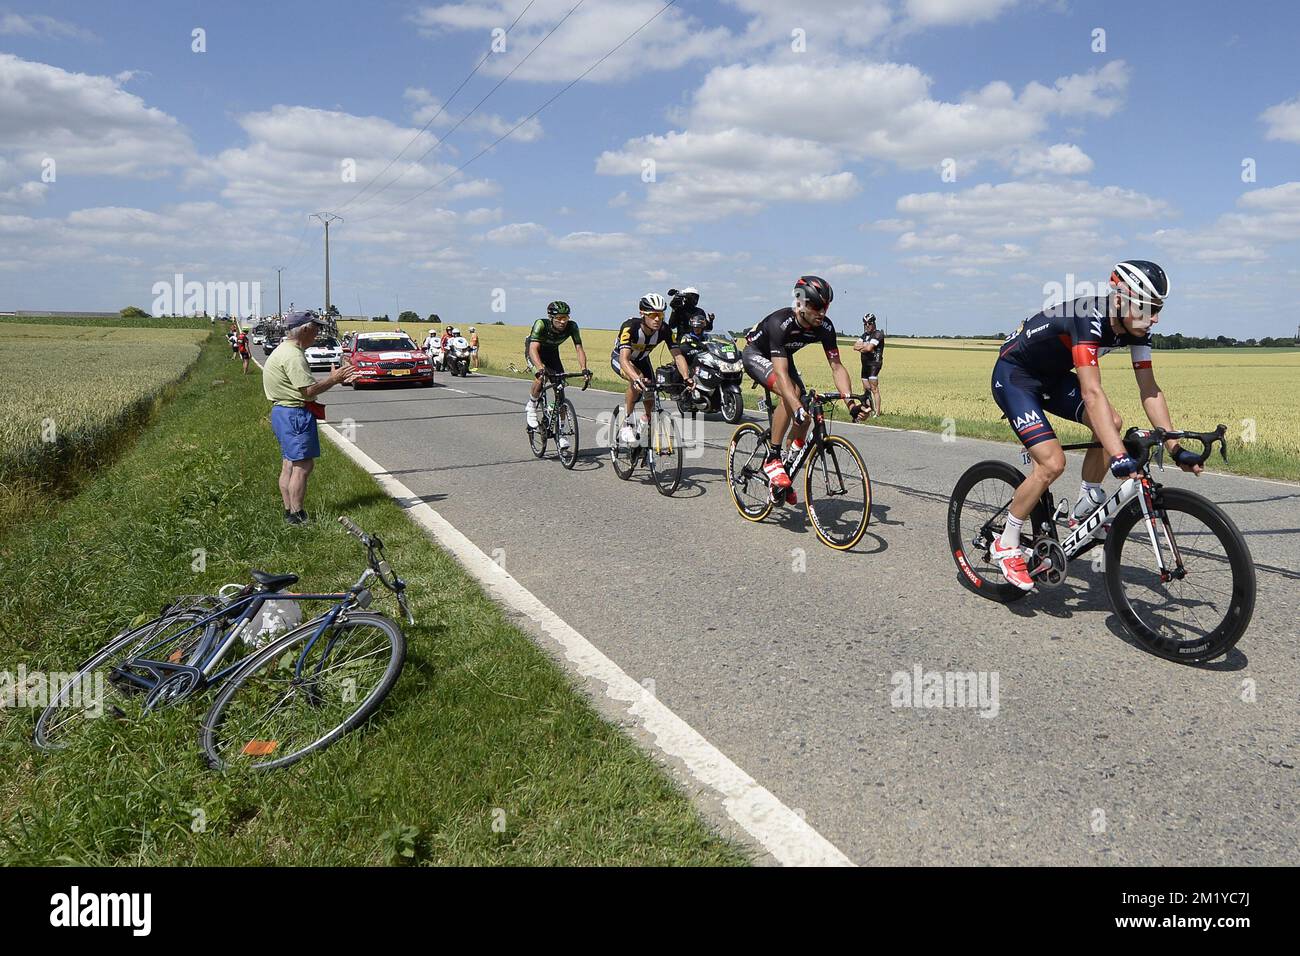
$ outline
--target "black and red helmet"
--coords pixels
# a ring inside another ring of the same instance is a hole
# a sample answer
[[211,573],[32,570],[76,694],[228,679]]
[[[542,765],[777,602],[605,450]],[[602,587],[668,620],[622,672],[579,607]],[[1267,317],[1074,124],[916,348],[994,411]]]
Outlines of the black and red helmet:
[[809,275],[799,277],[794,286],[794,296],[814,308],[824,311],[828,308],[833,299],[833,291],[829,283],[821,277]]

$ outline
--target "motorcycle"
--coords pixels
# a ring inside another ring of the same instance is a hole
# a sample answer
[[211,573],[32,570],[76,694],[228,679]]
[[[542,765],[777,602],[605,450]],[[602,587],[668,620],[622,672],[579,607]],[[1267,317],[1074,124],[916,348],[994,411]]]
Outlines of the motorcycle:
[[470,359],[470,347],[468,342],[465,338],[458,336],[449,340],[444,358],[444,362],[447,368],[453,376],[467,377],[469,373]]
[[680,344],[695,383],[692,390],[683,389],[677,398],[678,410],[685,416],[698,412],[720,412],[727,423],[736,424],[742,420],[744,407],[741,391],[743,367],[737,347],[733,339],[718,334],[702,338],[689,334]]
[[425,350],[435,371],[441,372],[446,370],[443,350],[439,341],[435,339]]

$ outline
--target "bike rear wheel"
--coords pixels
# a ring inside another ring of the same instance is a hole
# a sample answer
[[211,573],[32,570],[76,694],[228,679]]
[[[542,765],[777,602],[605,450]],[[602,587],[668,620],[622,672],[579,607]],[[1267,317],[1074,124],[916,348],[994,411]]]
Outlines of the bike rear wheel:
[[[954,488],[949,505],[947,525],[949,548],[959,570],[958,579],[967,589],[981,596],[1000,603],[1009,603],[1021,599],[1028,593],[1006,582],[998,566],[989,560],[989,546],[1004,528],[1008,506],[1015,491],[1026,477],[1016,468],[1005,462],[989,460],[977,463],[963,474]],[[1047,509],[1040,500],[1035,507],[1024,531],[1034,534],[1048,520]]]
[[565,468],[571,470],[577,462],[579,443],[579,427],[576,411],[571,400],[565,399],[561,404],[558,411],[556,439],[558,457]]
[[679,487],[682,475],[684,454],[680,432],[672,415],[666,412],[656,413],[657,422],[651,431],[653,443],[650,469],[656,485],[662,495],[671,496]]
[[145,703],[158,680],[149,670],[133,662],[142,659],[178,665],[193,665],[204,636],[215,629],[215,624],[195,627],[207,615],[200,611],[185,611],[164,616],[116,637],[82,665],[74,677],[54,691],[48,705],[38,719],[33,739],[38,747],[48,750],[64,749],[89,728],[92,720],[103,717],[125,720],[138,719],[147,713]]
[[756,424],[751,422],[740,425],[733,433],[727,449],[726,464],[726,481],[733,503],[742,517],[755,522],[763,520],[772,510],[773,504],[768,480],[763,470],[768,444],[766,431]]
[[[1171,660],[1197,663],[1210,661],[1228,652],[1244,633],[1252,617],[1256,594],[1255,570],[1246,541],[1229,516],[1209,500],[1193,492],[1176,488],[1161,488],[1155,494],[1155,528],[1149,527],[1136,500],[1116,516],[1105,544],[1105,581],[1111,602],[1124,627],[1152,653]],[[1167,567],[1181,567],[1184,575],[1162,582],[1152,549],[1150,530],[1154,531]]]
[[806,467],[804,484],[805,506],[814,530],[823,543],[837,550],[848,550],[857,544],[865,532],[870,519],[871,491],[869,475],[861,455],[853,444],[841,436],[831,435],[823,439],[809,457]]
[[330,745],[369,717],[396,683],[404,663],[406,644],[401,628],[382,614],[355,612],[312,643],[318,621],[310,622],[258,652],[223,685],[201,727],[200,742],[209,766],[219,770],[239,765],[262,771],[284,767]]

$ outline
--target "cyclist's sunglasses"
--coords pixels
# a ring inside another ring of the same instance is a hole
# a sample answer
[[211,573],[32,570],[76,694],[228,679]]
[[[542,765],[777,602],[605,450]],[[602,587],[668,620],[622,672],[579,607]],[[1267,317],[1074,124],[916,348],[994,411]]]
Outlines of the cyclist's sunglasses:
[[1144,315],[1155,316],[1159,314],[1163,308],[1163,302],[1153,302],[1122,292],[1116,291],[1119,296],[1133,305]]

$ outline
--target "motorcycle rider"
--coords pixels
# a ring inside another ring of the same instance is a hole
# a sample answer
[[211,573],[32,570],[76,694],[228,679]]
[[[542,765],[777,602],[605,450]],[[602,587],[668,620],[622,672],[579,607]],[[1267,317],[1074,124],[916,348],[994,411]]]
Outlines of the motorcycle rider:
[[712,313],[707,313],[698,306],[700,295],[695,287],[688,287],[682,290],[668,289],[670,312],[667,325],[678,342],[694,330],[692,319],[704,319],[704,332],[695,332],[703,338],[712,330],[715,317]]

